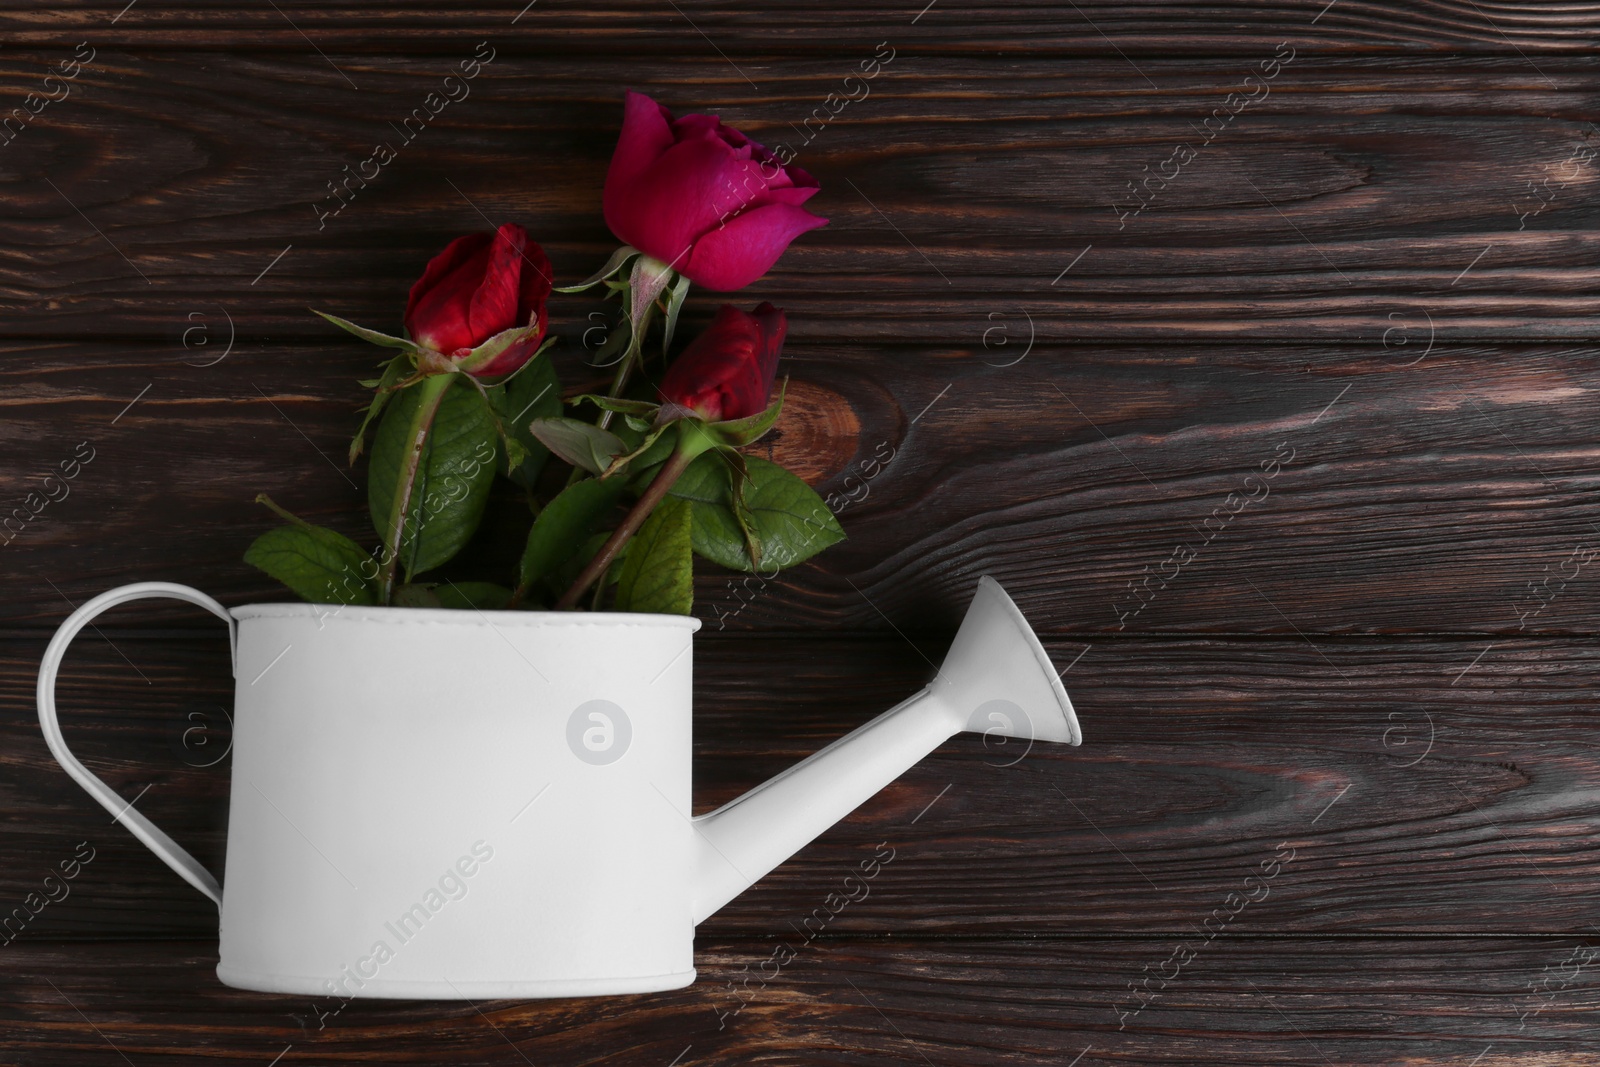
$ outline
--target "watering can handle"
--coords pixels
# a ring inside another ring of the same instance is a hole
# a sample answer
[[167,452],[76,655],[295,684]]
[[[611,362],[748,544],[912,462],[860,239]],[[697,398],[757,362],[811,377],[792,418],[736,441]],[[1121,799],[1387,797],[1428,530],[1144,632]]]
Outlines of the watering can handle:
[[178,599],[203,607],[229,624],[230,649],[236,654],[236,623],[221,604],[196,589],[172,583],[148,582],[124,586],[107,592],[81,605],[63,622],[45,652],[39,672],[37,698],[40,723],[50,751],[69,775],[171,868],[220,907],[223,898],[217,879],[186,851],[90,771],[69,750],[58,723],[55,702],[55,684],[60,665],[73,638],[99,614],[112,607],[138,599],[161,597]]

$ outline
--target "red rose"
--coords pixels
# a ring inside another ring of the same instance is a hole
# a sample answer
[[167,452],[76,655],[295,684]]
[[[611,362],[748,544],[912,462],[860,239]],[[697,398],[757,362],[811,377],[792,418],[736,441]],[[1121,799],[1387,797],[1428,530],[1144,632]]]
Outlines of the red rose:
[[765,302],[749,314],[729,304],[722,305],[708,329],[697,337],[668,368],[660,389],[665,401],[688,408],[707,421],[734,420],[756,415],[767,408],[786,331],[786,313]]
[[422,277],[412,286],[403,321],[412,341],[458,361],[495,335],[511,328],[538,325],[537,333],[508,347],[484,366],[473,368],[473,373],[486,376],[507,374],[521,366],[537,349],[547,329],[546,304],[552,286],[550,265],[540,245],[530,240],[521,225],[504,224],[494,233],[480,232],[457,238],[430,261]]
[[606,222],[618,238],[711,290],[737,291],[762,276],[797,236],[828,222],[799,207],[819,190],[815,179],[799,167],[785,166],[763,147],[710,115],[693,114],[678,119],[646,95],[629,91],[622,131],[607,174],[603,200]]

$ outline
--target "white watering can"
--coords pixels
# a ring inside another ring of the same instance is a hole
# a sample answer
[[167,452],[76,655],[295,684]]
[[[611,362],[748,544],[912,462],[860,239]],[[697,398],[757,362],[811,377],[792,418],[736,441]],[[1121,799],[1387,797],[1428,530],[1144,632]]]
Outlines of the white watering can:
[[[996,582],[984,576],[942,668],[921,692],[711,814],[691,818],[691,638],[700,622],[685,616],[266,604],[227,609],[198,590],[166,582],[126,585],[83,604],[63,623],[44,654],[38,684],[39,717],[50,750],[69,774],[166,863],[221,908],[219,979],[243,989],[319,996],[472,999],[620,994],[680,988],[694,981],[693,928],[957,732],[1078,745],[1081,733],[1060,679],[1020,611]],[[61,734],[53,698],[57,672],[72,638],[106,608],[147,597],[170,597],[202,606],[229,624],[236,684],[226,886],[72,756]]]

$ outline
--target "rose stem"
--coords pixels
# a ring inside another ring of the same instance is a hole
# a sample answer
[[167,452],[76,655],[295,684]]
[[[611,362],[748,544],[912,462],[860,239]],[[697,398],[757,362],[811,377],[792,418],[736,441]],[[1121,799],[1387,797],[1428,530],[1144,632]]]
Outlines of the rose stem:
[[[636,356],[642,360],[642,348],[636,344],[638,336],[634,335],[620,360],[607,396],[614,399],[621,396],[631,375]],[[595,424],[602,429],[607,429],[613,420],[614,412],[602,409]],[[585,473],[581,467],[573,466],[566,485],[570,486],[584,479]]]
[[[631,339],[629,345],[618,367],[608,394],[613,399],[621,396],[631,374],[636,352],[640,347]],[[608,410],[602,410],[596,424],[602,429],[607,429],[615,413]]]
[[381,574],[381,603],[386,606],[391,602],[395,576],[414,484],[423,451],[427,444],[429,432],[445,393],[455,380],[452,372],[426,376],[416,387],[420,392],[420,402],[408,428],[410,447],[402,460],[388,524],[389,534],[384,547],[385,558]]
[[643,523],[698,454],[695,449],[685,449],[680,446],[667,461],[619,525],[554,606],[554,610],[570,610],[594,582],[604,573],[620,550]]
[[[665,290],[673,275],[670,265],[662,264],[642,255],[635,263],[624,299],[627,305],[630,334],[627,350],[619,367],[609,394],[613,399],[621,396],[636,363],[642,362],[645,337],[649,330],[660,294]],[[596,424],[603,429],[608,428],[615,413],[607,410],[602,412]]]

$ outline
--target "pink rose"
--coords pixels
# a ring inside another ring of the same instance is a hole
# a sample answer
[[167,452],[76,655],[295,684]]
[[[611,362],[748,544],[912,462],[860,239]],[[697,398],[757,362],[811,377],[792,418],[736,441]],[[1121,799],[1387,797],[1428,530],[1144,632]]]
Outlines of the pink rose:
[[698,284],[715,291],[739,290],[764,274],[797,236],[827,223],[800,206],[819,190],[817,180],[800,168],[781,164],[772,153],[713,116],[694,114],[678,119],[646,95],[630,91],[626,97],[623,128],[607,174],[603,200],[605,220],[618,239],[665,263]]

